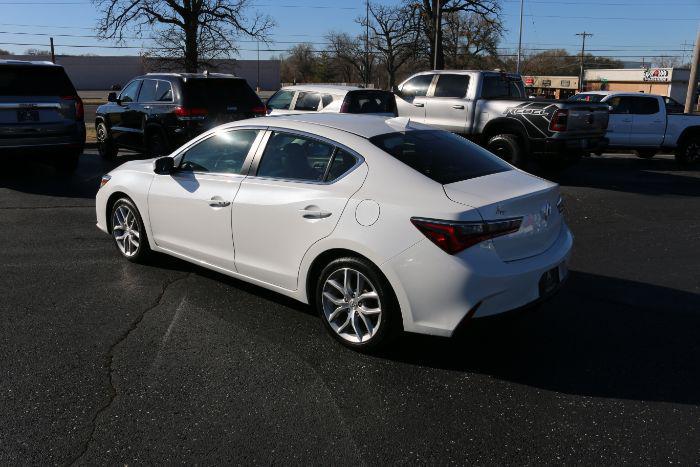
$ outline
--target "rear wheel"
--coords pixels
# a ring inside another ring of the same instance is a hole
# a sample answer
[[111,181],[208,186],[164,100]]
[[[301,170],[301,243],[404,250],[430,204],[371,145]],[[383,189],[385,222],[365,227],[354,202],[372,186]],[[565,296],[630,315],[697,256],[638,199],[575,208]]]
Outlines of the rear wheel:
[[129,198],[121,198],[114,203],[111,212],[111,232],[117,248],[122,255],[128,260],[134,262],[143,262],[149,255],[151,251],[148,244],[147,236],[142,219],[134,203]]
[[110,135],[106,126],[102,121],[96,125],[96,138],[98,151],[101,157],[107,160],[113,160],[117,158],[118,149]]
[[652,158],[656,155],[656,150],[651,150],[647,149],[649,150],[636,150],[636,153],[639,158],[648,159]]
[[347,347],[366,352],[377,350],[391,341],[401,328],[399,308],[390,285],[371,263],[364,259],[353,257],[343,257],[330,262],[319,275],[315,291],[316,305],[324,326],[333,337]]
[[517,136],[513,134],[499,134],[490,138],[487,143],[487,149],[502,159],[511,164],[523,169],[526,161],[525,151],[523,149]]
[[692,136],[688,138],[681,144],[676,153],[675,158],[678,163],[683,166],[695,166],[700,164],[700,136]]

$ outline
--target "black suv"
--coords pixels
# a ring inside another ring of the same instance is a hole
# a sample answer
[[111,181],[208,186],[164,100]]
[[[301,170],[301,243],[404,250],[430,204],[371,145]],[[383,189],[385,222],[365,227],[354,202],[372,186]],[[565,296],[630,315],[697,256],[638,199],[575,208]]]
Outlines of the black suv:
[[114,159],[120,147],[145,153],[152,157],[157,157],[168,153],[203,132],[219,124],[267,114],[265,106],[244,79],[229,74],[200,73],[151,73],[135,78],[126,84],[118,96],[114,92],[109,94],[108,103],[97,108],[95,124],[99,153],[107,159]]
[[83,104],[73,85],[62,67],[49,62],[10,60],[0,60],[0,153],[16,152],[24,156],[44,154],[61,170],[69,172],[75,169],[85,143],[84,109]]

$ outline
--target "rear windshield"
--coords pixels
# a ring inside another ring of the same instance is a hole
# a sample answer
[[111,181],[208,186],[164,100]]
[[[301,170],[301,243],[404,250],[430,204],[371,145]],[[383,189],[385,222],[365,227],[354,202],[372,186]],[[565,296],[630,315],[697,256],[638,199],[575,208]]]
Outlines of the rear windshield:
[[261,101],[245,80],[241,79],[217,78],[204,78],[198,79],[187,79],[184,86],[186,105],[193,107],[214,108],[220,108],[232,106],[236,106],[240,110],[262,105]]
[[62,67],[46,66],[16,65],[0,65],[0,96],[67,96],[76,94],[75,90],[70,80]]
[[396,105],[394,96],[392,92],[372,91],[351,91],[346,96],[345,101],[348,105],[347,113],[388,113],[396,115]]
[[574,101],[597,102],[599,102],[606,96],[599,94],[576,94],[567,100]]
[[464,138],[442,130],[417,130],[411,131],[389,133],[370,138],[370,142],[415,170],[435,181],[442,184],[447,184],[505,171],[511,170],[510,166],[493,154]]

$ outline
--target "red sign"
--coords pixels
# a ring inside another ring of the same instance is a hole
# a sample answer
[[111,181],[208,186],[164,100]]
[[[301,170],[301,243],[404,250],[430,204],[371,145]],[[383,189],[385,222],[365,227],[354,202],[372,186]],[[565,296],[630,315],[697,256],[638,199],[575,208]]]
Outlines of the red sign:
[[528,86],[533,86],[534,84],[534,77],[525,77],[525,85]]

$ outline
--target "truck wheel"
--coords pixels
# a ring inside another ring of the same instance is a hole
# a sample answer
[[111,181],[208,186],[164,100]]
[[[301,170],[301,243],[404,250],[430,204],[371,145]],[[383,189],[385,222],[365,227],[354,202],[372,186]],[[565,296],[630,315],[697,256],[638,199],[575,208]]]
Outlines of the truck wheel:
[[488,140],[486,148],[493,153],[502,159],[519,168],[524,168],[525,162],[525,155],[517,136],[512,134],[499,134],[492,137]]
[[114,160],[117,156],[118,150],[112,138],[107,129],[105,123],[101,122],[96,125],[96,138],[98,151],[101,157],[107,160]]
[[636,150],[636,153],[639,158],[648,159],[652,158],[656,155],[656,150],[646,149],[648,150]]
[[700,136],[691,136],[682,143],[675,154],[675,158],[678,164],[684,166],[697,165],[700,161]]

